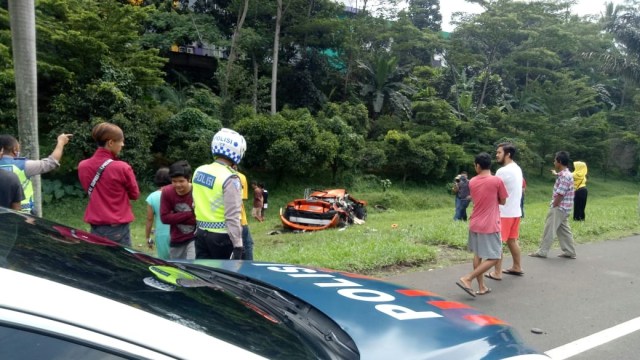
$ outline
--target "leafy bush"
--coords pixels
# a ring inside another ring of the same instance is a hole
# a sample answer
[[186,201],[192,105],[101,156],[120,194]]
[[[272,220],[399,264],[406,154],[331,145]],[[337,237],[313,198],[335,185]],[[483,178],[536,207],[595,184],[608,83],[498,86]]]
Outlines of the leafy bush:
[[42,195],[44,204],[49,204],[59,200],[71,198],[79,198],[84,197],[85,194],[78,182],[72,183],[63,184],[63,182],[59,180],[52,180],[42,179]]

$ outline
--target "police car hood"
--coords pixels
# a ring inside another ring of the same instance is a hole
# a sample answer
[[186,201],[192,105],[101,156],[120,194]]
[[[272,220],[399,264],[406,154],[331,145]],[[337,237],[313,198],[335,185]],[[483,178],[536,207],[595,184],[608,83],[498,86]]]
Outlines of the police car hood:
[[403,359],[503,359],[514,357],[525,359],[548,359],[522,342],[514,329],[498,318],[484,314],[463,303],[447,300],[429,291],[411,289],[365,276],[326,269],[283,264],[241,261],[209,260],[195,260],[197,264],[237,274],[268,285],[298,298],[324,313],[339,325],[354,340],[362,359],[393,359],[399,356]]

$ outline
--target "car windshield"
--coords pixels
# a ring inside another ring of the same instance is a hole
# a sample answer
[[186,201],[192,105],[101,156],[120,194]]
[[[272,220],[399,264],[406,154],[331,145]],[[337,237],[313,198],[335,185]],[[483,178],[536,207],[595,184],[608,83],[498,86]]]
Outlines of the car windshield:
[[359,359],[358,353],[354,342],[336,323],[313,307],[297,298],[273,288],[267,284],[239,277],[235,274],[212,269],[201,265],[186,263],[182,263],[178,266],[199,277],[194,280],[178,281],[179,285],[188,287],[199,286],[209,287],[226,291],[234,295],[251,308],[273,322],[286,324],[308,341],[310,346],[318,348],[320,352],[328,353],[323,358],[328,356],[340,359]]
[[[54,224],[42,219],[0,210],[0,266],[74,287],[127,304],[208,334],[271,359],[297,359],[346,358],[337,355],[336,351],[354,355],[341,341],[348,342],[348,336],[334,335],[340,332],[336,325],[321,314],[293,298],[263,286],[253,285],[240,279],[234,280],[229,274],[217,276],[210,270],[193,265],[180,265],[186,272],[191,272],[208,285],[192,281],[179,286],[162,286],[150,269],[154,267],[176,267],[168,263],[101,240],[85,232]],[[329,341],[309,340],[312,336],[328,337]]]

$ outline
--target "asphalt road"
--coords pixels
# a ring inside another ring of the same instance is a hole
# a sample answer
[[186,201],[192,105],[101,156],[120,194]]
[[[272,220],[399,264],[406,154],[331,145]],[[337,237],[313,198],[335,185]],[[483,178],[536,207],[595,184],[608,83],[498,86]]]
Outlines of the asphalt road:
[[[634,328],[630,333],[588,350],[582,348],[595,345],[598,340],[606,341],[603,334],[598,334],[578,344],[565,345],[634,319],[633,324],[637,325],[640,320],[640,236],[588,244],[576,245],[577,259],[573,260],[555,257],[562,252],[554,247],[546,259],[531,258],[523,254],[523,264],[524,276],[503,275],[503,281],[486,280],[486,284],[494,290],[489,294],[472,298],[454,284],[463,275],[471,271],[471,263],[453,266],[442,269],[391,276],[384,279],[413,288],[435,292],[449,299],[464,302],[490,315],[496,316],[512,325],[519,333],[525,342],[540,351],[549,353],[555,359],[601,360],[606,359],[640,359],[640,332]],[[505,268],[511,266],[511,257],[506,257],[504,262]],[[543,334],[532,333],[533,328],[541,329]],[[567,348],[579,353],[575,355],[566,352]],[[616,338],[620,327],[612,329]]]

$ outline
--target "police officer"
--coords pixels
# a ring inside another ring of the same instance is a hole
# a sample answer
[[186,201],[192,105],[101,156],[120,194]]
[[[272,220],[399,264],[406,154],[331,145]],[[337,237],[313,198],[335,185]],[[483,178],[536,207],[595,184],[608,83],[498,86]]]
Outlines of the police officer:
[[10,135],[0,135],[0,145],[3,149],[4,155],[0,160],[0,168],[14,172],[18,177],[22,185],[25,197],[21,204],[21,211],[25,213],[36,214],[33,197],[34,193],[31,177],[49,172],[59,167],[64,148],[73,135],[63,133],[58,136],[56,145],[52,153],[46,158],[39,160],[31,160],[19,156],[21,147],[17,139]]
[[241,259],[244,251],[242,239],[241,214],[242,204],[242,188],[239,176],[232,167],[240,162],[246,150],[246,142],[243,136],[231,129],[223,128],[212,138],[211,149],[215,160],[210,164],[202,165],[196,169],[192,180],[196,222],[196,259]]

